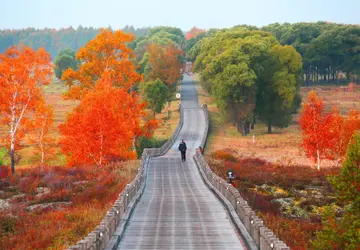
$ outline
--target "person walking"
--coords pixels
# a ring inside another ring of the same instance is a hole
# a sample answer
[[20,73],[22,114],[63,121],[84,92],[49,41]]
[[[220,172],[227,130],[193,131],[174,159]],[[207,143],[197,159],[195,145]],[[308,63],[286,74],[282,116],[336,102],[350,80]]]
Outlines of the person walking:
[[181,153],[181,157],[182,161],[185,161],[186,159],[186,153],[187,147],[185,142],[184,141],[183,139],[181,142],[182,143],[180,143],[178,148]]

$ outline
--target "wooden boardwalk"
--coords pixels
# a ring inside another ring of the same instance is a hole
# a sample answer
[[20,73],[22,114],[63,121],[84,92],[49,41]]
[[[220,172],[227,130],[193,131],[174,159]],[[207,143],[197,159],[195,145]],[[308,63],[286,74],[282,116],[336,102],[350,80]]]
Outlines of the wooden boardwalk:
[[[164,156],[153,158],[150,161],[147,180],[145,190],[133,213],[123,239],[117,249],[240,249],[246,249],[245,244],[235,229],[221,203],[204,184],[192,158],[196,149],[200,144],[205,127],[205,118],[203,112],[199,107],[197,100],[196,88],[189,76],[185,76],[182,86],[182,105],[184,109],[184,124],[176,143],[172,147]],[[182,138],[186,141],[188,149],[186,162],[181,162],[180,153],[177,148]]]

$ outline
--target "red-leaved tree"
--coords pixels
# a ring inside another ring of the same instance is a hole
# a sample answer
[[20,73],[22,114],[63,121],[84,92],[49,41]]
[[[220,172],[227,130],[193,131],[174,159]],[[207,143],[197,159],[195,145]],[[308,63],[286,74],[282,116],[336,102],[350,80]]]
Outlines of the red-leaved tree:
[[39,160],[41,167],[43,167],[46,159],[48,159],[55,154],[55,149],[54,151],[53,145],[55,142],[55,138],[49,133],[53,125],[53,107],[47,104],[43,101],[38,104],[35,108],[35,112],[34,117],[29,128],[30,134],[29,138],[31,143],[33,143],[35,147],[34,154],[39,154]]
[[305,150],[307,157],[313,159],[317,164],[317,168],[320,169],[321,164],[321,160],[326,159],[328,155],[328,150],[330,146],[331,142],[331,134],[330,129],[332,118],[330,113],[324,114],[324,104],[322,99],[319,99],[314,91],[311,91],[308,96],[308,100],[303,105],[303,110],[300,117],[300,124],[302,132],[302,145]]
[[132,159],[136,158],[136,153],[133,148],[134,138],[141,135],[151,136],[153,128],[156,126],[153,120],[141,126],[141,118],[144,114],[144,103],[141,103],[136,93],[129,93],[126,89],[113,87],[110,75],[105,74],[96,84],[94,90],[90,91],[82,97],[80,104],[67,118],[65,124],[60,125],[60,130],[61,134],[60,145],[67,158],[67,165],[72,166],[78,164],[95,164],[100,168],[110,161]]
[[174,44],[170,42],[170,43],[166,45],[152,44],[148,46],[149,60],[149,67],[148,80],[154,81],[159,79],[165,84],[166,84],[171,93],[174,89],[175,84],[181,77],[182,71],[184,68],[184,62],[182,59],[183,51]]
[[343,160],[345,156],[348,145],[352,137],[356,130],[360,129],[360,113],[354,109],[350,111],[347,117],[342,117],[338,109],[333,107],[331,114],[331,119],[329,128],[330,130],[330,136],[329,141],[330,139],[329,147],[327,151],[327,158],[335,161],[337,167]]
[[205,31],[205,30],[197,28],[198,27],[194,27],[192,28],[187,32],[185,36],[186,40],[191,40],[189,39],[195,38],[199,35],[206,32]]
[[0,122],[8,126],[8,136],[4,139],[8,148],[11,160],[11,169],[13,174],[15,172],[16,156],[15,151],[28,126],[35,109],[43,99],[43,95],[41,89],[42,86],[50,83],[51,77],[53,73],[53,68],[50,62],[50,54],[41,48],[36,51],[28,47],[22,46],[19,47],[15,46],[7,49],[5,53],[0,55]]
[[134,40],[134,35],[124,33],[120,30],[116,31],[112,31],[109,29],[101,29],[101,32],[94,39],[89,41],[84,47],[80,48],[75,58],[81,63],[76,71],[70,68],[64,72],[62,78],[69,87],[69,92],[65,94],[65,97],[71,99],[81,99],[82,95],[89,91],[93,90],[96,83],[102,76],[103,72],[108,72],[108,74],[111,79],[113,86],[124,88],[127,90],[131,90],[135,84],[140,82],[143,78],[136,71],[136,69],[133,58],[133,52],[127,45]]

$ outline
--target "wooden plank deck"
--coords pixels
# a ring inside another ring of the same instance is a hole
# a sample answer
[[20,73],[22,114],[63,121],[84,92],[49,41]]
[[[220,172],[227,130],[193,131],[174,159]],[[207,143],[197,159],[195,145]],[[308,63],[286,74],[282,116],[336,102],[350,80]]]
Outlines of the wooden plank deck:
[[[232,224],[222,204],[204,184],[192,158],[196,149],[200,144],[205,127],[205,117],[197,102],[196,89],[189,76],[185,76],[182,88],[182,105],[184,109],[184,125],[176,142],[166,155],[150,159],[147,181],[144,193],[136,207],[124,236],[117,249],[246,249],[245,245]],[[182,138],[186,141],[188,149],[186,162],[181,162],[180,153],[177,148]]]

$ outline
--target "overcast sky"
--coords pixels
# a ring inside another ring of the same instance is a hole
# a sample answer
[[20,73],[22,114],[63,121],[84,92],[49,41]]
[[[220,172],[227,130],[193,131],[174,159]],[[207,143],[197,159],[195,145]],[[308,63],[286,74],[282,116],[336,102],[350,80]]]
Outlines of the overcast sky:
[[194,26],[207,29],[230,27],[240,24],[248,24],[261,26],[276,22],[297,22],[301,21],[312,22],[318,20],[342,23],[360,24],[360,0],[215,0],[181,0],[177,1],[165,0],[0,0],[0,29],[16,29],[29,27],[42,28],[59,28],[72,26],[75,28],[80,26],[106,27],[110,26],[115,29],[122,28],[127,24],[139,27],[164,25],[179,27],[185,31]]

